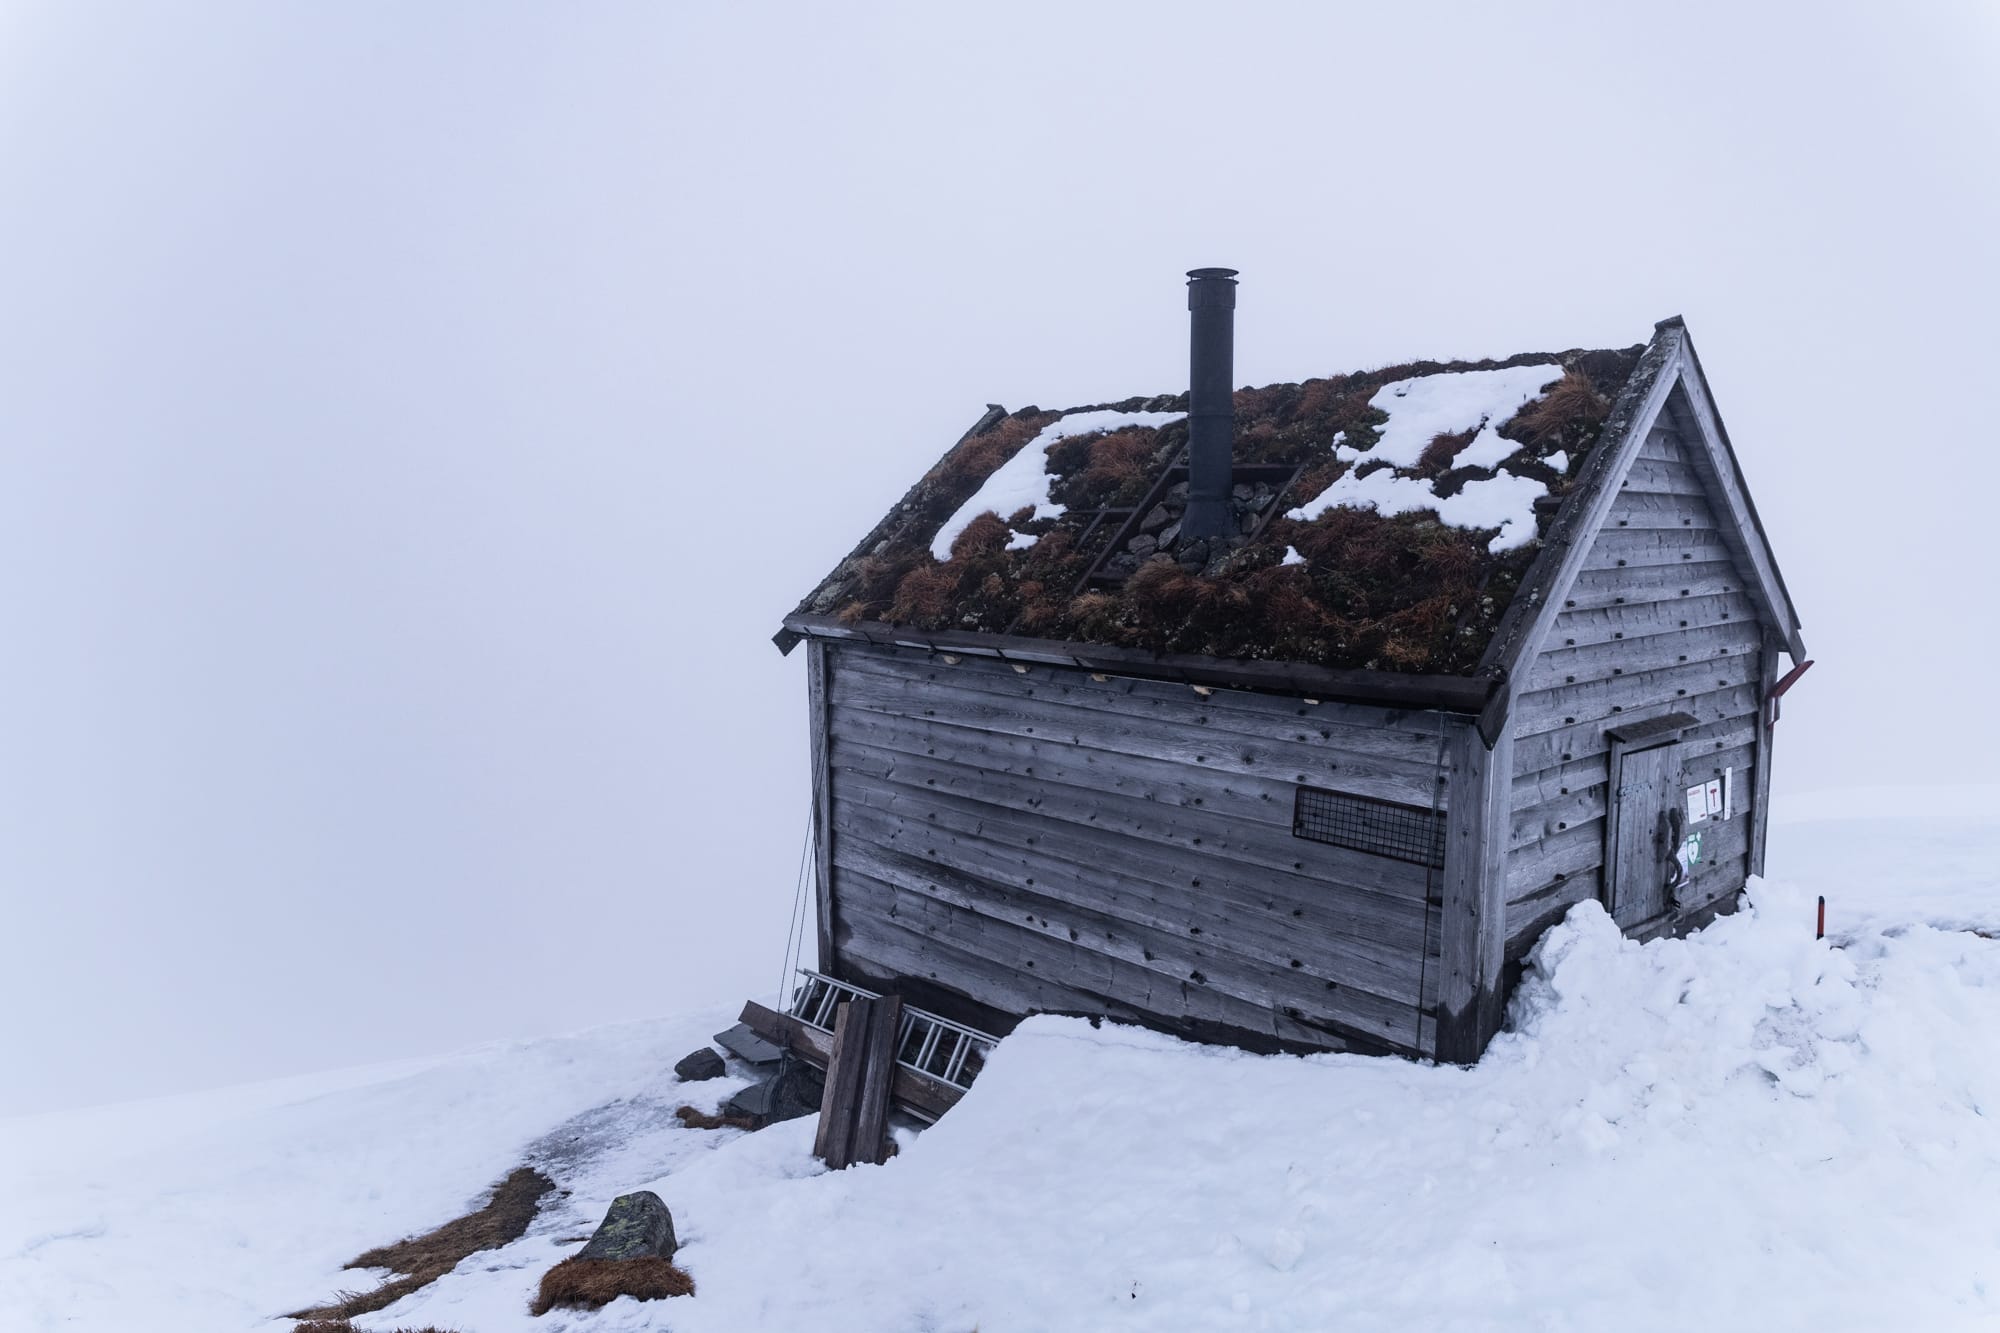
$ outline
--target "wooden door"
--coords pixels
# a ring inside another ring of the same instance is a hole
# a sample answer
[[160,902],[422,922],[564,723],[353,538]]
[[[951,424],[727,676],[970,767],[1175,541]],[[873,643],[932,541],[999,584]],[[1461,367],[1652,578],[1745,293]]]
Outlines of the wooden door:
[[1607,866],[1610,913],[1621,927],[1630,929],[1665,913],[1673,906],[1672,890],[1681,878],[1677,861],[1682,769],[1679,743],[1673,742],[1637,749],[1615,750]]

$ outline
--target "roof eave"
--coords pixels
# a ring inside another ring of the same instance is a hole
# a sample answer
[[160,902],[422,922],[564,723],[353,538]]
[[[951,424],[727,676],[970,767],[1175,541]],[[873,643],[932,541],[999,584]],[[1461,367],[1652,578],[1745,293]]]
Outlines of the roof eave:
[[1684,333],[1683,354],[1689,375],[1683,378],[1697,427],[1716,444],[1729,472],[1724,484],[1730,504],[1740,504],[1748,519],[1749,536],[1754,537],[1757,547],[1752,564],[1758,567],[1763,598],[1780,623],[1778,628],[1788,654],[1796,664],[1807,659],[1800,619],[1754,499],[1744,479],[1741,462],[1734,449],[1691,338]]
[[971,631],[926,630],[874,621],[845,622],[834,616],[793,613],[773,639],[784,652],[804,638],[869,643],[996,658],[1010,662],[1065,666],[1101,673],[1401,709],[1426,709],[1477,717],[1486,710],[1500,682],[1492,678],[1445,674],[1421,674],[1333,668],[1273,660],[1218,658],[1198,654],[1160,653],[1126,647]]

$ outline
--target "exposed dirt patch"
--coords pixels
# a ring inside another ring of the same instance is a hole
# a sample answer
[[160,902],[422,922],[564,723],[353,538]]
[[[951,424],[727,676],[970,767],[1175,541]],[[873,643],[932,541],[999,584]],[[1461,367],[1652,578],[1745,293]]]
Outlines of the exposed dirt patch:
[[382,1309],[443,1276],[472,1254],[505,1246],[522,1237],[535,1218],[545,1196],[555,1189],[553,1180],[535,1169],[521,1166],[497,1183],[486,1204],[425,1234],[366,1251],[344,1265],[346,1269],[385,1268],[399,1275],[368,1292],[341,1292],[328,1304],[297,1312],[287,1317],[307,1321],[311,1333],[339,1333],[343,1321]]
[[538,1316],[556,1308],[596,1309],[624,1296],[647,1300],[694,1294],[693,1279],[667,1259],[658,1257],[620,1260],[587,1260],[574,1257],[560,1261],[543,1276],[537,1296],[530,1306],[531,1313]]
[[704,1130],[731,1128],[754,1131],[758,1126],[751,1117],[705,1113],[691,1106],[680,1106],[675,1113],[681,1123],[690,1128]]

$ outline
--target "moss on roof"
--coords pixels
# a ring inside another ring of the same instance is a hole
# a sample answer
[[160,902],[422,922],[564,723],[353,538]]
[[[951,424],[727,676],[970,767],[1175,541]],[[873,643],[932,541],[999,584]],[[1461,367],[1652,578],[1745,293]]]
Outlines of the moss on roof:
[[[799,607],[800,614],[888,622],[921,630],[981,631],[1164,651],[1418,673],[1463,673],[1474,668],[1642,350],[1575,350],[1473,362],[1413,362],[1369,371],[1236,391],[1235,462],[1302,469],[1280,495],[1273,484],[1237,490],[1236,507],[1258,533],[1191,554],[1159,540],[1161,514],[1121,560],[1106,547],[1125,523],[1119,513],[1156,494],[1167,470],[1185,462],[1186,421],[1062,438],[1046,450],[1052,499],[1067,508],[1059,518],[985,514],[965,527],[942,562],[929,550],[940,529],[992,473],[1058,418],[1090,410],[1185,412],[1184,393],[1051,412],[1033,407],[989,417],[945,454]],[[1490,468],[1459,467],[1454,459],[1473,434],[1439,435],[1403,475],[1428,478],[1435,495],[1448,497],[1468,481],[1505,472],[1545,483],[1551,499],[1536,503],[1536,540],[1495,553],[1488,548],[1497,531],[1448,526],[1429,509],[1386,517],[1368,508],[1334,507],[1308,522],[1287,517],[1352,468],[1358,477],[1388,464],[1368,456],[1389,417],[1369,402],[1385,385],[1415,377],[1541,364],[1562,367],[1563,377],[1498,428],[1519,450]],[[1110,577],[1084,581],[1102,557],[1113,557]],[[1017,532],[1036,539],[1018,550]]]

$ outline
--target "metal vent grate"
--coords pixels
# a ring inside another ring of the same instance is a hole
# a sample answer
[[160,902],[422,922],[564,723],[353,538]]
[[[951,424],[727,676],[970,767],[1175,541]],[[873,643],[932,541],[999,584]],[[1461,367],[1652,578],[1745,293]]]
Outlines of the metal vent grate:
[[1302,786],[1296,789],[1294,833],[1298,837],[1439,869],[1444,864],[1445,824],[1443,814],[1421,807]]

